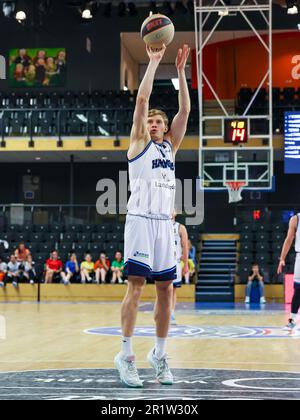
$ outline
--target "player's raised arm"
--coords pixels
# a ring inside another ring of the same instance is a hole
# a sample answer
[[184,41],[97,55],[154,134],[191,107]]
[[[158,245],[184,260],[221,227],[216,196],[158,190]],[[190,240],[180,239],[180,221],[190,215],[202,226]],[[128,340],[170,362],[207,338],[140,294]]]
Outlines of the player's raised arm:
[[140,140],[150,140],[150,135],[147,131],[147,122],[149,107],[149,101],[152,91],[155,74],[160,62],[164,55],[166,48],[164,44],[160,50],[156,50],[152,49],[148,46],[146,46],[147,53],[150,60],[145,74],[139,88],[137,96],[135,109],[133,119],[133,124],[130,141],[133,142]]
[[185,69],[187,61],[190,51],[189,45],[185,45],[178,50],[176,61],[176,65],[178,74],[179,84],[179,110],[172,122],[169,135],[173,146],[174,154],[178,150],[186,132],[188,120],[191,108],[190,98],[189,93],[188,86],[186,78]]
[[293,216],[290,221],[289,225],[289,229],[284,243],[283,246],[278,267],[277,274],[281,274],[285,265],[285,261],[286,257],[287,256],[295,238],[298,224],[298,216]]

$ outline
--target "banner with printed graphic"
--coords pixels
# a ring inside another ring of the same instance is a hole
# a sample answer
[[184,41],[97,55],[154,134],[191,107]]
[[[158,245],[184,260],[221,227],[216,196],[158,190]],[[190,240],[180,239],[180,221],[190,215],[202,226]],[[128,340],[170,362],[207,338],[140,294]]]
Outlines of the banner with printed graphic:
[[[226,99],[235,98],[241,87],[257,88],[266,73],[268,66],[268,56],[265,49],[256,36],[209,44],[204,50],[204,58],[203,62],[204,72],[208,78],[211,84],[221,98]],[[279,88],[292,87],[298,89],[300,85],[300,31],[294,32],[282,33],[273,35],[273,87],[281,87]],[[195,51],[193,51],[192,58],[192,84],[193,88],[197,89],[197,81],[196,58]],[[204,82],[204,93],[205,99],[213,99],[213,94]],[[267,41],[267,35],[262,37]]]
[[66,80],[66,48],[42,48],[28,49],[22,48],[20,49],[12,49],[9,53],[9,83],[10,87],[61,87],[65,86]]

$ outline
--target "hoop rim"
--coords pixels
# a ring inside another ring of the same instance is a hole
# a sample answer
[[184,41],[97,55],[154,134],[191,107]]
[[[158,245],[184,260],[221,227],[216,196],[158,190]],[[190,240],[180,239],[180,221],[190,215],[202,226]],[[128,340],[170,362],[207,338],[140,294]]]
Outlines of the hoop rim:
[[242,188],[247,186],[247,182],[245,181],[226,181],[224,184],[227,188],[229,190],[237,191],[242,189]]

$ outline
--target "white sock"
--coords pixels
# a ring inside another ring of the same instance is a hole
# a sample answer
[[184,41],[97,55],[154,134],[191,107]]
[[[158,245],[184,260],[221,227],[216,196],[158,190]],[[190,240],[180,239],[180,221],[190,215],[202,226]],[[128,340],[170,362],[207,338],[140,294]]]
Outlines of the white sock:
[[132,345],[132,337],[122,337],[122,350],[121,350],[124,357],[126,357],[134,355]]
[[291,312],[290,316],[290,320],[291,319],[295,321],[297,320],[297,314],[292,314]]
[[161,359],[166,353],[166,343],[167,339],[166,338],[162,338],[156,337],[156,339],[155,354],[156,358]]

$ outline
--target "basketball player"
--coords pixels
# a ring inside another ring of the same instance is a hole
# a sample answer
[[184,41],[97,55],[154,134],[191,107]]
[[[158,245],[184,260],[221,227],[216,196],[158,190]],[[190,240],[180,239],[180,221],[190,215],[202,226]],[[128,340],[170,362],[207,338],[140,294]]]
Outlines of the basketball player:
[[185,69],[190,49],[186,44],[178,52],[176,62],[179,81],[179,110],[169,129],[167,115],[159,110],[149,110],[149,101],[157,68],[164,55],[166,49],[165,45],[158,51],[146,46],[149,62],[146,72],[138,91],[128,154],[129,174],[131,194],[128,204],[125,231],[125,270],[128,276],[128,289],[121,308],[122,328],[122,350],[115,358],[115,364],[119,372],[121,381],[130,387],[142,387],[144,383],[140,380],[135,363],[135,358],[132,346],[132,338],[137,316],[139,302],[146,276],[155,281],[157,296],[154,313],[156,325],[156,344],[146,358],[155,371],[158,382],[165,385],[173,385],[173,377],[168,366],[166,350],[166,341],[169,329],[173,289],[176,267],[173,225],[171,220],[175,202],[175,155],[185,135],[190,109],[190,101]]
[[296,322],[298,311],[300,307],[300,232],[299,221],[300,213],[294,216],[290,219],[288,232],[282,250],[278,267],[277,273],[281,274],[285,265],[285,259],[289,252],[294,240],[296,239],[295,246],[296,254],[296,258],[294,272],[294,293],[292,302],[291,311],[290,317],[288,321],[287,327],[292,329],[296,326]]
[[[176,278],[173,282],[173,297],[172,304],[171,321],[171,325],[176,325],[175,314],[175,310],[177,298],[177,289],[182,287],[182,277],[189,273],[188,254],[188,234],[185,226],[177,222],[176,221],[176,211],[173,214],[173,222],[175,242],[176,262]],[[184,265],[182,271],[181,263],[183,261]]]

